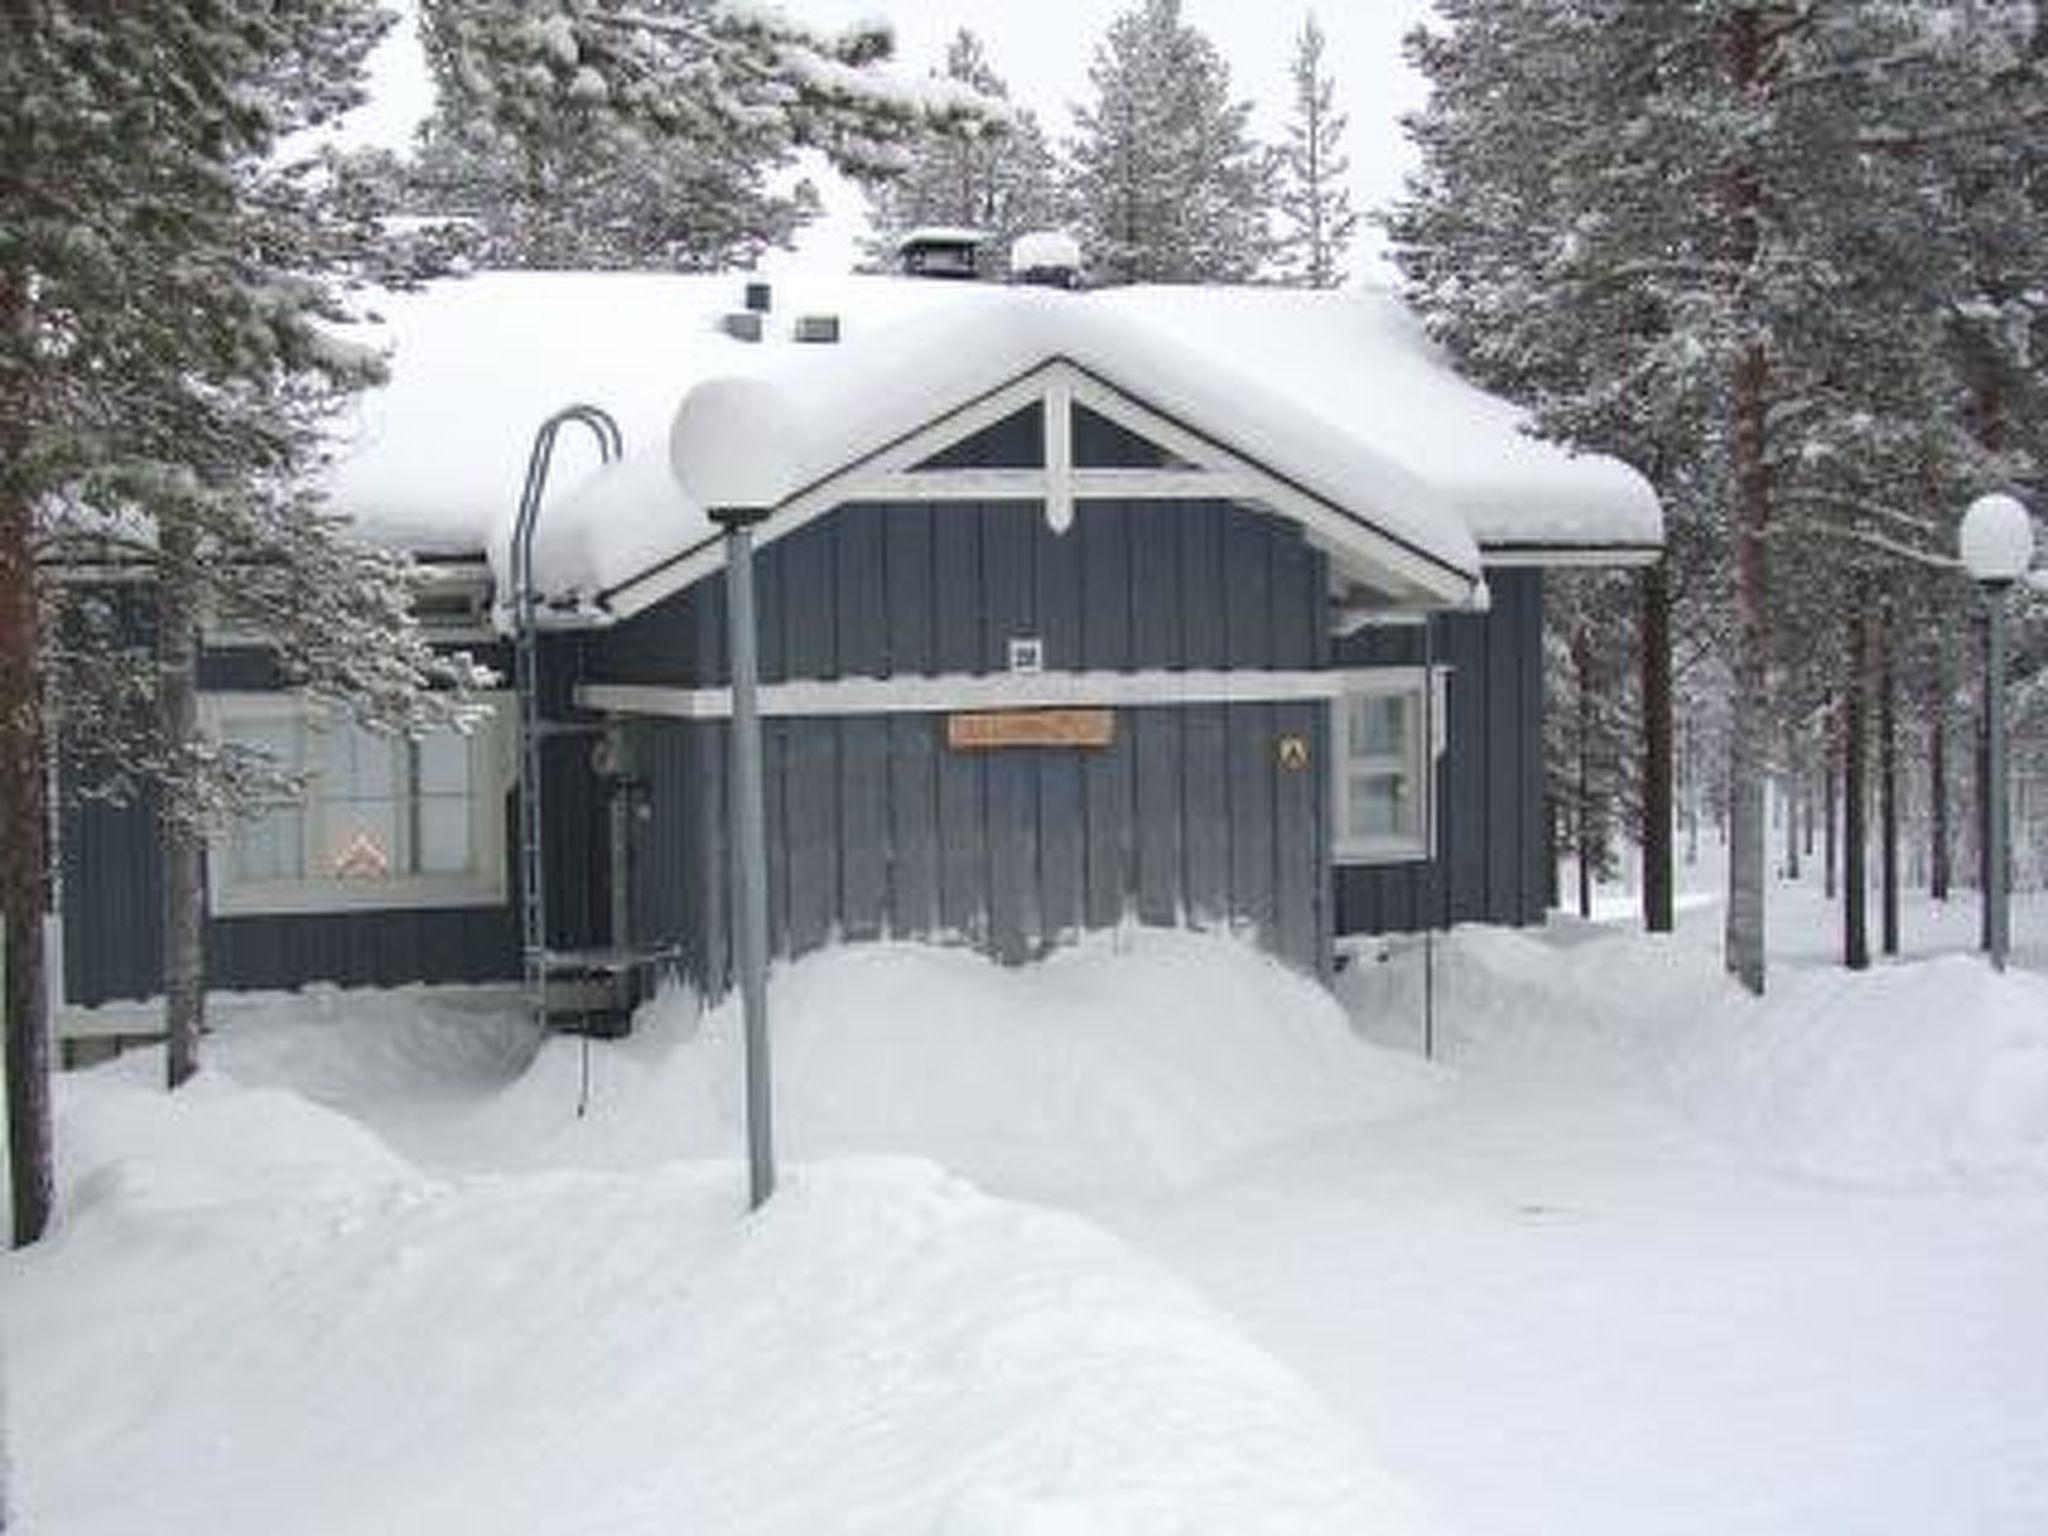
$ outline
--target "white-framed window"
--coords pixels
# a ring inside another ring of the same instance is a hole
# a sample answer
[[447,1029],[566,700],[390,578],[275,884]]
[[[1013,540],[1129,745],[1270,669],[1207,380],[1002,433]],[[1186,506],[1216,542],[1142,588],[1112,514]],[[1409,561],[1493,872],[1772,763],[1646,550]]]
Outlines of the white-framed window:
[[510,779],[510,695],[483,695],[493,711],[466,735],[447,730],[415,740],[376,735],[333,711],[289,693],[206,694],[203,704],[209,727],[222,741],[263,748],[287,768],[307,776],[304,797],[272,803],[215,835],[208,863],[211,907],[218,916],[498,905],[507,895],[503,794]]
[[1435,841],[1434,764],[1443,751],[1447,673],[1435,668],[1435,690],[1428,690],[1420,666],[1361,670],[1348,675],[1344,693],[1334,702],[1332,726],[1334,857],[1341,863],[1421,861],[1432,856]]

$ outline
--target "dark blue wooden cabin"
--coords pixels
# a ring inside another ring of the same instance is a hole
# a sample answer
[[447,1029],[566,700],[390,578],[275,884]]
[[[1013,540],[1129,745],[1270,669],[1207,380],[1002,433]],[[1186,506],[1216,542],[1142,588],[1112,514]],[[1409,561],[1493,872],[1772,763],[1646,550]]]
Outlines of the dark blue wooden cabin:
[[[935,397],[922,420],[792,488],[769,509],[758,564],[773,953],[789,958],[834,942],[916,938],[969,945],[1015,963],[1091,931],[1139,922],[1234,931],[1311,974],[1326,972],[1339,937],[1478,921],[1539,922],[1546,904],[1541,786],[1542,539],[1414,540],[1408,523],[1306,481],[1228,419],[1201,418],[1050,339],[1042,355],[964,398]],[[226,988],[519,979],[513,711],[469,743],[376,745],[304,716],[255,650],[220,646],[207,659],[210,720],[318,768],[314,798],[225,835],[211,855],[213,981]],[[544,637],[546,712],[567,730],[545,744],[545,858],[553,946],[658,950],[708,996],[729,982],[726,621],[720,549],[706,522],[682,518],[660,553],[579,592],[575,618]],[[157,881],[151,812],[63,798],[64,996],[77,1006],[158,991]],[[451,643],[491,644],[482,566],[445,566]],[[1644,558],[1640,519],[1600,551],[1575,537],[1568,557]],[[564,515],[619,518],[632,475]]]

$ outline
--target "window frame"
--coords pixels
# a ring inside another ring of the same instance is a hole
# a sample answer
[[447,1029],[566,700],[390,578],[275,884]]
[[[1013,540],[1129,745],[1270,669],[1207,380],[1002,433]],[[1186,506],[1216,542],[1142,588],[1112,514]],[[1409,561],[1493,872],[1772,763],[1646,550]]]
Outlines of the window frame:
[[[1448,667],[1396,666],[1347,670],[1343,692],[1332,701],[1330,726],[1332,862],[1347,866],[1426,862],[1437,856],[1438,775],[1447,743]],[[1350,712],[1354,704],[1396,697],[1408,703],[1411,724],[1400,770],[1419,796],[1416,833],[1354,838],[1347,833],[1351,823],[1351,776],[1355,762],[1350,752]]]
[[[510,861],[503,799],[513,777],[511,730],[513,695],[493,690],[473,696],[493,709],[488,717],[478,721],[468,736],[469,836],[475,869],[459,873],[411,873],[355,881],[305,876],[265,880],[233,879],[230,846],[235,827],[222,827],[208,839],[207,884],[210,914],[219,917],[314,915],[357,912],[499,907],[509,900]],[[216,740],[236,721],[301,721],[318,730],[321,722],[336,718],[335,708],[293,691],[269,692],[206,692],[201,695],[201,721]],[[302,833],[308,852],[321,802],[317,774],[297,804],[305,814]],[[396,801],[402,806],[418,802],[417,780]]]

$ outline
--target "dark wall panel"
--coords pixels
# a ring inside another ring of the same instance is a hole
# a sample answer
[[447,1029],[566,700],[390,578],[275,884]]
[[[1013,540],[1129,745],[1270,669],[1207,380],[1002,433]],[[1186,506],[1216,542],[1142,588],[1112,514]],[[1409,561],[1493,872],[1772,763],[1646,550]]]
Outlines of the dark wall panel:
[[890,778],[891,738],[889,721],[880,717],[856,717],[839,722],[838,801],[842,841],[837,919],[846,938],[875,939],[890,931]]
[[936,933],[940,925],[940,841],[937,721],[923,716],[897,716],[886,721],[889,742],[887,826],[891,932],[900,936]]
[[[1533,924],[1543,918],[1541,777],[1542,591],[1540,571],[1515,570],[1490,573],[1492,608],[1485,615],[1457,615],[1434,621],[1428,642],[1438,663],[1450,668],[1446,753],[1437,776],[1438,825],[1435,857],[1429,861],[1368,866],[1339,866],[1334,873],[1336,933],[1398,932],[1468,921]],[[1422,661],[1425,641],[1419,627],[1369,629],[1336,642],[1335,665],[1414,665]]]
[[[1278,736],[1307,733],[1322,762],[1321,704],[1120,708],[1107,748],[956,751],[945,744],[945,716],[777,718],[768,723],[768,810],[774,950],[797,954],[840,935],[947,936],[1023,960],[1072,933],[1134,921],[1238,926],[1305,969],[1319,967],[1330,919],[1321,774],[1279,766]],[[1325,562],[1284,519],[1224,504],[1089,502],[1062,535],[1034,504],[853,505],[761,549],[762,624],[778,636],[765,678],[1001,672],[1011,636],[1037,635],[1052,669],[1312,668],[1324,664]],[[686,890],[692,975],[714,992],[729,974],[723,833],[725,725],[674,725],[693,741],[677,789],[694,802],[683,820],[696,838],[647,840],[650,858],[688,861],[672,879]],[[589,674],[615,681],[669,682],[674,673],[631,675],[650,650],[632,631],[656,621],[664,634],[689,635],[692,686],[722,683],[723,647],[708,636],[722,583],[716,577],[590,642]]]

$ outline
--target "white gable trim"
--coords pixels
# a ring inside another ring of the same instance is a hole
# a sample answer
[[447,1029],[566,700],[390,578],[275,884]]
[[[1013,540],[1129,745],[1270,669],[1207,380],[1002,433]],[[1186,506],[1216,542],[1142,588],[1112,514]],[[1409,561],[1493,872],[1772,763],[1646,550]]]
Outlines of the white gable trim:
[[[756,529],[757,545],[791,533],[847,502],[1041,500],[1056,531],[1071,525],[1075,502],[1100,499],[1216,499],[1259,505],[1290,519],[1349,576],[1425,602],[1456,604],[1465,601],[1478,576],[1436,558],[1176,420],[1064,358],[1054,358],[787,497]],[[1035,404],[1044,406],[1047,438],[1043,469],[917,469],[944,449]],[[1073,465],[1070,406],[1077,402],[1161,446],[1190,466],[1161,469],[1080,468]],[[723,542],[714,536],[598,594],[616,617],[628,617],[709,575],[723,565]]]

